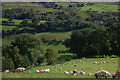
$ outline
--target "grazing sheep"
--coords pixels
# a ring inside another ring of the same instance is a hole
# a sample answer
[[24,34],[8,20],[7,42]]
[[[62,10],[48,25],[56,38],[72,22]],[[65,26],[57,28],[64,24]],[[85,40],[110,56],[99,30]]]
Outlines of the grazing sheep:
[[61,64],[56,64],[59,66]]
[[75,70],[70,72],[65,71],[64,74],[74,75],[74,77],[77,73],[77,71]]
[[84,56],[83,59],[85,59]]
[[9,73],[11,71],[9,70],[5,70],[5,73]]
[[110,61],[107,61],[107,63],[110,63]]
[[45,69],[41,70],[36,70],[36,73],[46,73],[50,72],[50,69]]
[[76,64],[73,66],[76,67],[78,65]]
[[16,69],[15,68],[15,72],[18,72],[25,71],[25,68],[24,67],[20,67]]
[[102,69],[102,68],[99,67],[99,69],[103,70]]
[[39,73],[39,70],[36,70],[36,73]]
[[81,71],[80,70],[80,74],[85,75],[85,72]]
[[87,74],[91,76],[92,74],[93,73],[89,73]]
[[69,72],[65,71],[64,70],[64,74],[69,74]]
[[111,75],[108,71],[104,70],[103,70],[96,72],[95,75],[96,78],[100,78],[101,77],[102,78],[103,77],[107,78],[107,76],[111,76]]
[[99,62],[95,62],[92,64],[97,64]]
[[58,69],[61,71],[62,69],[63,68]]
[[103,63],[106,63],[104,60]]

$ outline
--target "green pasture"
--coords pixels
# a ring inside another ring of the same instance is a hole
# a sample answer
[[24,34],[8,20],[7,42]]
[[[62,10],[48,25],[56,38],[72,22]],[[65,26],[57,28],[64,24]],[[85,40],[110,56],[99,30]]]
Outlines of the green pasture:
[[[63,64],[58,65],[56,66],[57,65],[52,65],[44,66],[34,67],[25,71],[24,73],[20,72],[21,73],[3,73],[2,77],[5,78],[96,78],[92,75],[90,75],[92,76],[88,75],[88,73],[92,73],[93,74],[101,69],[98,68],[102,68],[102,70],[106,70],[110,72],[110,73],[114,73],[118,68],[118,58],[87,58],[85,59],[75,59],[70,61]],[[79,74],[79,72],[76,76],[68,75],[64,74],[64,71],[68,71],[69,72],[74,70],[76,69],[78,71],[83,71],[87,74],[83,75]],[[48,73],[38,73],[34,72],[37,70],[46,69],[49,68],[50,70],[50,72]],[[97,64],[93,64],[93,62],[94,62],[97,61],[98,63],[102,61],[110,61],[110,63],[103,63],[99,65]],[[78,66],[74,67],[74,65],[75,64]],[[62,70],[59,69],[62,68]]]
[[40,36],[40,38],[43,38],[47,40],[54,40],[52,39],[60,40],[64,40],[68,38],[70,38],[70,36],[71,32],[52,32],[54,33],[48,32],[44,32],[46,33],[36,33],[37,36]]
[[95,11],[104,12],[118,12],[118,5],[107,3],[96,3],[93,5],[86,5],[80,9],[82,10],[80,11],[90,11],[90,7],[91,9],[91,11]]
[[8,30],[12,30],[13,28],[17,28],[17,26],[10,26],[2,25],[2,30],[7,31]]
[[49,48],[50,47],[55,49],[56,51],[61,50],[66,50],[67,48],[63,45],[61,43],[51,42],[46,42],[48,43],[43,43],[42,47],[45,49]]

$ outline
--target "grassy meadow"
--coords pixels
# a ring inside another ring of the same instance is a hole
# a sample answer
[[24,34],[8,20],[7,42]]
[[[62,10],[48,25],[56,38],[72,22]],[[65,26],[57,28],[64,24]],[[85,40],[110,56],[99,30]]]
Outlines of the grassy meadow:
[[[88,74],[88,73],[92,73],[93,74],[101,69],[98,68],[101,68],[110,72],[110,73],[114,73],[116,70],[117,68],[118,70],[118,58],[87,58],[85,59],[75,59],[70,61],[56,66],[57,65],[52,65],[44,66],[34,67],[25,71],[23,74],[23,72],[17,73],[3,73],[2,77],[5,78],[95,78],[92,74],[91,76],[89,75]],[[69,72],[74,70],[76,69],[78,71],[83,71],[87,74],[83,75],[82,75],[78,73],[76,74],[78,75],[74,76],[64,74],[64,71],[68,71]],[[49,68],[50,70],[50,72],[48,73],[38,73],[34,72],[37,70],[46,69]],[[107,61],[105,62],[109,61],[109,63],[103,63],[99,65],[97,64],[93,64],[93,62],[94,62],[97,61],[98,63],[103,61]],[[78,66],[74,67],[74,65],[75,64]],[[62,70],[59,69],[62,68]]]

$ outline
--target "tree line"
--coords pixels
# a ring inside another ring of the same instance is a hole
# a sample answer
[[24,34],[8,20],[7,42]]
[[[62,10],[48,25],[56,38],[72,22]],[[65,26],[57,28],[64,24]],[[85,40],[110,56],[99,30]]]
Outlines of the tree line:
[[66,47],[68,47],[71,52],[77,55],[78,58],[83,57],[93,57],[97,56],[102,57],[114,55],[120,56],[119,51],[120,53],[120,36],[119,38],[120,30],[120,26],[119,28],[120,24],[118,23],[116,23],[112,25],[109,27],[105,27],[98,25],[96,25],[92,23],[83,23],[84,26],[86,26],[86,28],[75,30],[72,32],[71,38],[66,40],[64,43]]

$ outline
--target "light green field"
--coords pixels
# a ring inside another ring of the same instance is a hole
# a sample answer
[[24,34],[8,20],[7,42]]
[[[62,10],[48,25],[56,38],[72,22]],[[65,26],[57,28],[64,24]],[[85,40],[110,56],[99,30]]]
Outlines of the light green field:
[[6,30],[12,30],[13,28],[17,28],[17,26],[8,26],[2,25],[2,30],[8,31]]
[[[97,2],[93,5],[86,5],[87,4],[86,2],[82,2],[82,4],[83,4],[86,6],[81,7],[81,9],[79,10],[84,11],[89,11],[90,7],[91,9],[91,11],[95,11],[104,12],[118,12],[118,5],[117,5],[113,3],[109,3],[105,2],[107,3],[104,3],[100,2],[102,3],[98,2],[97,4]],[[69,5],[76,6],[78,4],[76,3],[55,3],[57,4],[64,7],[68,7]]]
[[54,48],[56,51],[61,50],[66,50],[67,48],[63,45],[60,43],[59,44],[55,43],[43,43],[42,47],[45,49],[49,48],[50,47]]
[[[5,78],[96,78],[93,75],[91,76],[88,75],[88,73],[92,73],[93,74],[101,69],[98,69],[101,68],[104,70],[106,70],[110,72],[110,73],[114,73],[118,68],[118,58],[87,58],[85,59],[75,59],[66,63],[58,65],[58,66],[53,65],[49,66],[45,66],[35,67],[25,71],[24,73],[20,72],[22,73],[3,73],[2,77]],[[69,72],[74,70],[76,69],[77,71],[81,71],[81,70],[85,72],[87,74],[83,75],[80,75],[79,72],[76,76],[68,75],[64,74],[64,71],[68,71]],[[50,70],[50,72],[48,73],[35,73],[36,70],[46,69],[49,68]],[[101,65],[95,64],[92,63],[96,61],[98,62],[105,61],[110,61],[110,63],[102,63]],[[76,68],[75,66],[74,68],[74,64],[77,64]],[[59,69],[62,68],[62,70]],[[30,72],[32,73],[29,73]]]
[[52,39],[60,40],[64,40],[68,38],[70,38],[70,36],[71,32],[57,32],[51,33],[49,32],[45,33],[47,32],[43,33],[36,33],[37,36],[40,36],[40,38],[43,38],[47,40],[54,40]]
[[96,4],[89,6],[91,5],[87,5],[81,8],[81,11],[89,11],[90,7],[91,9],[91,11],[95,11],[106,12],[118,12],[118,5],[116,5],[108,3],[94,3]]

